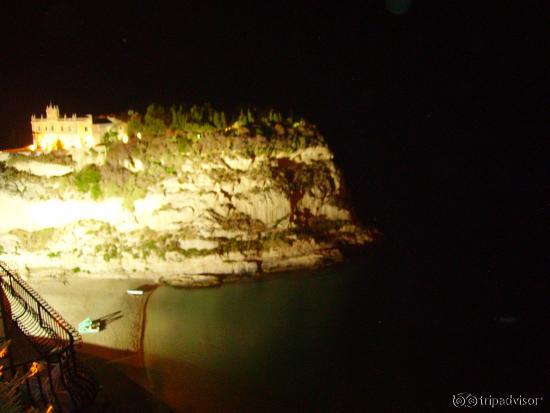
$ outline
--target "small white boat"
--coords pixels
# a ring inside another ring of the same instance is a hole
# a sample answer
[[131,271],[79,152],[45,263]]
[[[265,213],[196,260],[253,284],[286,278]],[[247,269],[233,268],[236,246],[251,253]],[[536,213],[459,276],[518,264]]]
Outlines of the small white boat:
[[143,295],[144,292],[141,290],[133,290],[129,289],[128,291],[127,289],[127,294],[132,295]]

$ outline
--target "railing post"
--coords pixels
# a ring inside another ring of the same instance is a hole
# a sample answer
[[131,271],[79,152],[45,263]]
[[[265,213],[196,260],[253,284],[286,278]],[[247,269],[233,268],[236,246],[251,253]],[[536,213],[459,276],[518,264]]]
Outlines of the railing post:
[[26,380],[28,380],[34,378],[37,380],[39,392],[43,403],[45,405],[49,404],[49,399],[46,395],[43,388],[42,383],[41,376],[41,372],[38,372],[32,377]]
[[[68,392],[75,409],[80,409],[87,399],[95,397],[97,390],[89,391],[81,381],[85,379],[78,374],[75,346],[75,341],[80,342],[81,338],[77,331],[67,323],[28,284],[16,274],[8,270],[4,263],[0,262],[0,313],[5,325],[20,329],[28,338],[30,343],[41,355],[40,359],[47,362],[47,372],[38,373],[26,381],[26,386],[37,384],[40,398],[45,402],[52,396],[57,408],[63,409],[54,387],[51,360],[50,356],[57,358],[62,387]],[[23,313],[18,315],[12,314],[9,307],[12,303],[17,303],[20,313],[22,308]],[[79,391],[88,392],[87,397],[81,398]],[[36,332],[36,323],[38,323],[42,331]],[[10,365],[12,372],[16,367],[11,360]],[[35,332],[38,337],[38,341],[33,338]],[[23,314],[30,314],[30,317],[22,317]],[[42,383],[42,378],[51,384],[46,383]],[[51,390],[51,396],[46,390]],[[45,340],[41,339],[45,333]],[[12,357],[10,352],[7,357]],[[9,283],[5,278],[9,278]]]
[[[62,411],[61,405],[58,398],[52,374],[50,360],[46,360],[47,365],[48,375],[50,387],[50,390],[55,402],[58,411]],[[61,367],[59,367],[59,374],[62,374]]]
[[[7,338],[7,334],[8,328],[12,327],[8,325],[11,321],[11,316],[8,322],[8,315],[6,311],[5,305],[5,301],[3,301],[8,299],[5,295],[4,287],[2,286],[3,282],[3,278],[0,278],[0,315],[2,319],[3,326],[4,332],[5,337]],[[12,354],[10,351],[7,355],[9,361],[10,371],[13,377],[15,377],[16,371]]]
[[77,371],[76,362],[76,356],[74,346],[74,339],[72,335],[70,335],[70,347],[69,345],[70,350],[72,365],[74,372],[75,375],[78,375]]
[[39,323],[40,327],[43,327],[43,320],[42,315],[41,306],[38,302],[38,313]]

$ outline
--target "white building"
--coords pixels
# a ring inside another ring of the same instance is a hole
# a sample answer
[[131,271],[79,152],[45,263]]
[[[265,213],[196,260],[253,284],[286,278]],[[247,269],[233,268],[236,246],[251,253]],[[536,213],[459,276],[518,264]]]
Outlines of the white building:
[[31,118],[31,125],[33,137],[33,149],[39,149],[47,152],[58,149],[83,148],[90,148],[100,143],[105,133],[111,131],[116,132],[120,139],[124,137],[126,128],[124,123],[114,118],[101,118],[94,121],[93,117],[89,114],[83,117],[78,117],[74,113],[70,118],[65,115],[60,116],[59,107],[50,104],[46,108],[46,117],[40,116],[39,118],[33,115]]

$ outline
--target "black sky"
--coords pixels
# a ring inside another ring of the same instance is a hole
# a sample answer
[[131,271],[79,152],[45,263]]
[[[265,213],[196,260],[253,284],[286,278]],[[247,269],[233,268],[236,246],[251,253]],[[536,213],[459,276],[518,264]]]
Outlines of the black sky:
[[[532,219],[544,205],[543,118],[548,109],[548,39],[549,7],[545,1],[451,2],[380,0],[353,6],[345,2],[287,2],[216,3],[202,2],[92,3],[60,1],[15,5],[1,13],[2,51],[0,66],[0,116],[3,148],[31,141],[29,119],[31,113],[42,113],[49,100],[59,105],[62,112],[98,114],[144,108],[153,101],[161,104],[210,102],[225,110],[248,104],[275,108],[304,117],[318,125],[334,150],[363,218],[401,227],[404,222],[419,221],[438,233],[441,229],[434,217],[446,222],[458,220],[479,236],[487,231],[504,231],[504,222]],[[426,229],[428,239],[437,236]]]
[[456,122],[506,115],[524,116],[540,106],[545,76],[544,54],[547,38],[543,29],[548,17],[542,2],[527,1],[518,6],[517,2],[458,2],[453,6],[427,6],[425,2],[412,2],[409,10],[402,14],[389,13],[387,4],[408,3],[403,0],[370,1],[361,7],[335,3],[323,6],[316,2],[294,2],[289,5],[263,3],[247,5],[236,3],[214,6],[210,4],[93,4],[63,1],[47,2],[37,7],[25,6],[14,12],[3,12],[4,50],[0,73],[2,77],[2,119],[10,119],[15,109],[28,119],[29,111],[39,112],[50,99],[68,111],[89,112],[117,110],[143,106],[153,101],[161,103],[210,101],[221,106],[244,104],[270,105],[301,113],[327,128],[352,123],[358,130],[375,122],[382,127],[401,122],[419,121],[418,117],[441,109]]

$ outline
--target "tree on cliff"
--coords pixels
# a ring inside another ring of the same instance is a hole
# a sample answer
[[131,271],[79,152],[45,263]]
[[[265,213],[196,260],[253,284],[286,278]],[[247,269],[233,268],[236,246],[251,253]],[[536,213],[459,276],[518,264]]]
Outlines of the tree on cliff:
[[146,112],[144,116],[144,132],[148,134],[156,137],[164,135],[166,130],[165,117],[165,110],[162,106],[154,104],[148,105],[148,107]]

